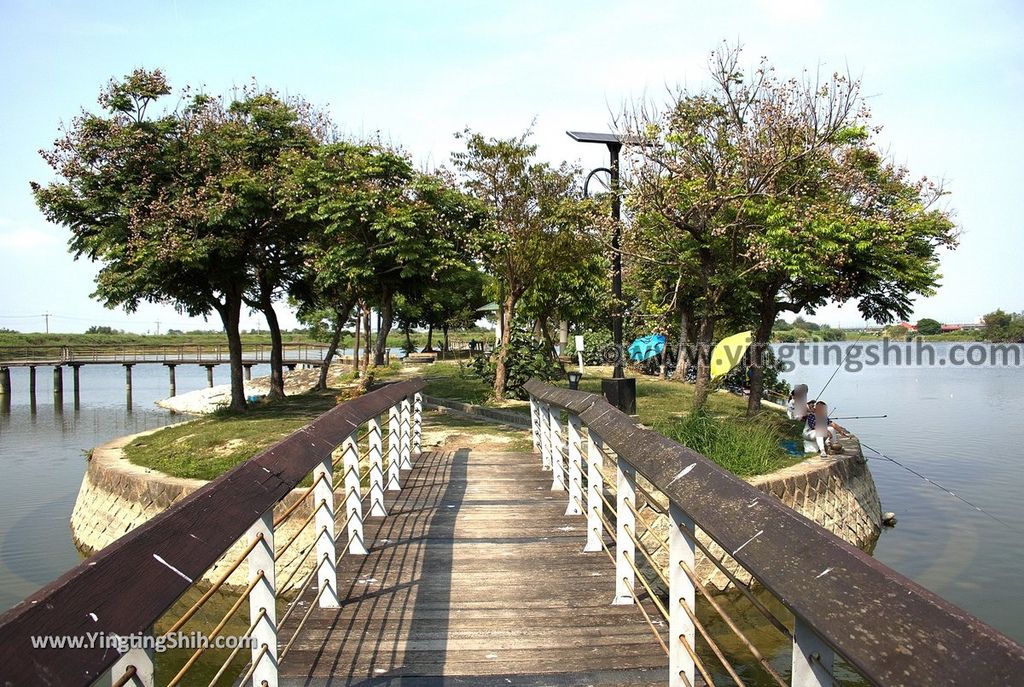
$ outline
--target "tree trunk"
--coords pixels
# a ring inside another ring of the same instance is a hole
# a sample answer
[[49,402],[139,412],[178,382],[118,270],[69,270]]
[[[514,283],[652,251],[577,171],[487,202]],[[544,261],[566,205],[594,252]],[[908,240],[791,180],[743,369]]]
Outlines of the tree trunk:
[[710,390],[710,359],[714,334],[714,318],[710,316],[703,316],[701,320],[697,343],[697,377],[694,392],[693,406],[695,410],[701,409],[706,403]]
[[760,313],[759,323],[754,334],[751,349],[748,353],[748,360],[752,361],[750,379],[750,395],[748,399],[747,416],[755,416],[760,410],[764,384],[764,365],[766,361],[770,337],[778,312],[775,307],[773,297],[771,305],[764,305]]
[[273,400],[278,400],[284,398],[283,360],[283,341],[279,322],[271,301],[268,297],[261,299],[261,310],[266,317],[271,338],[271,365],[270,386],[268,397]]
[[422,352],[432,352],[433,323],[428,324],[428,329],[426,343],[425,347]]
[[445,358],[450,349],[449,346],[449,325],[446,323],[442,325],[443,338],[442,345],[442,358]]
[[[371,308],[368,306],[364,306],[363,315],[364,337],[365,341],[364,346],[363,363],[364,371],[369,371],[371,355],[371,351],[373,344],[371,325]],[[378,328],[378,336],[379,334],[379,326]]]
[[317,389],[322,391],[327,389],[327,380],[329,372],[329,368],[337,351],[340,342],[342,331],[352,307],[350,302],[345,307],[337,309],[335,313],[334,329],[320,372],[317,385]]
[[224,303],[215,306],[221,316],[228,342],[230,370],[231,399],[229,408],[234,411],[244,411],[246,407],[246,400],[244,390],[242,358],[242,346],[239,327],[240,323],[240,313],[242,302],[242,297],[240,293],[226,294]]
[[362,313],[362,307],[361,304],[357,306],[355,321],[355,339],[353,351],[353,368],[354,376],[358,378],[360,369],[360,355],[361,335]]
[[405,344],[405,350],[407,355],[413,352],[413,344],[411,338],[411,327],[407,322],[404,326]]
[[500,345],[496,362],[494,389],[494,396],[496,400],[503,401],[505,397],[508,375],[508,358],[512,332],[512,324],[516,303],[516,298],[509,294],[502,304],[500,313],[501,331]]
[[696,333],[694,330],[694,319],[686,309],[680,309],[680,330],[679,349],[677,355],[677,362],[675,374],[675,378],[680,381],[685,381],[689,370],[690,360],[688,347],[696,340]]
[[393,324],[393,294],[390,289],[386,288],[382,290],[382,301],[378,313],[378,328],[374,356],[374,364],[380,366],[385,365],[385,354],[387,346],[387,339]]

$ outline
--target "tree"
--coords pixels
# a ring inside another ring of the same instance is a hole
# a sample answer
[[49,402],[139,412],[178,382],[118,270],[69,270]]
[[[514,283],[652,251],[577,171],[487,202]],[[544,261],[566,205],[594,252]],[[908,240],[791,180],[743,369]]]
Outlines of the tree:
[[[714,321],[727,316],[743,321],[742,310],[749,309],[754,327],[749,413],[759,410],[763,378],[762,363],[774,325],[781,312],[811,311],[827,302],[856,299],[863,315],[881,322],[908,315],[913,294],[930,294],[938,281],[937,249],[956,244],[955,228],[947,213],[935,207],[944,190],[926,179],[911,181],[905,169],[887,163],[872,145],[868,116],[859,96],[859,83],[837,73],[826,81],[779,80],[765,61],[747,78],[739,65],[739,48],[713,52],[711,67],[712,87],[698,92],[680,92],[661,117],[640,112],[629,119],[636,135],[656,136],[662,145],[643,148],[643,163],[635,176],[636,200],[645,211],[665,215],[670,238],[684,244],[679,254],[688,260],[695,254],[703,290],[699,303],[702,353],[711,344]],[[707,365],[699,365],[695,404],[702,404],[707,394]],[[811,328],[811,324],[798,319],[793,328]]]
[[486,206],[488,223],[475,235],[477,253],[485,269],[498,281],[502,338],[497,353],[494,377],[494,397],[504,400],[508,383],[508,360],[518,305],[524,296],[545,275],[560,268],[563,255],[555,255],[552,238],[564,231],[576,236],[596,225],[590,204],[582,202],[578,181],[578,171],[565,165],[555,168],[536,160],[536,146],[529,141],[531,133],[508,139],[490,138],[467,129],[457,137],[465,142],[465,150],[453,154],[454,167],[461,173],[465,189]]
[[191,316],[205,316],[215,310],[220,316],[227,336],[231,362],[231,408],[244,409],[239,322],[243,296],[248,285],[246,229],[217,201],[223,199],[222,176],[231,166],[219,134],[217,101],[204,95],[183,94],[179,109],[150,116],[151,107],[172,91],[161,71],[137,70],[120,81],[111,81],[98,98],[104,114],[81,113],[43,155],[60,179],[45,186],[31,184],[36,201],[48,220],[68,227],[71,232],[70,249],[76,259],[82,257],[101,263],[94,294],[104,305],[134,311],[141,302],[168,303]]
[[942,324],[936,320],[928,318],[925,318],[918,321],[917,328],[918,333],[922,335],[932,335],[939,334],[942,330]]

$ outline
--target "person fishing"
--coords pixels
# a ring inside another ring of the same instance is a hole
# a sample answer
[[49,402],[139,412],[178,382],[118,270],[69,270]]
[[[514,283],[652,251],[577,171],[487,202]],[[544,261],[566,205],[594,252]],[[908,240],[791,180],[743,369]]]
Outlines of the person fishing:
[[791,392],[787,404],[787,414],[790,420],[795,420],[804,421],[809,411],[808,402],[808,386],[805,384],[799,384],[794,387]]
[[837,434],[849,438],[849,432],[831,419],[828,415],[828,405],[823,401],[815,401],[808,405],[810,412],[806,415],[805,428],[803,434],[805,442],[805,452],[809,446],[811,452],[817,451],[821,457],[827,457],[830,449],[837,448],[837,453],[843,450],[836,443]]

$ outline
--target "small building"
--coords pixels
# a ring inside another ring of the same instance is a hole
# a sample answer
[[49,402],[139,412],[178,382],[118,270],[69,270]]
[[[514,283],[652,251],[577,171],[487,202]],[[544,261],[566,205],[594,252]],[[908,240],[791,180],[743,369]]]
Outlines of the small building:
[[963,329],[962,325],[954,324],[943,324],[940,328],[940,332],[950,332],[959,331]]

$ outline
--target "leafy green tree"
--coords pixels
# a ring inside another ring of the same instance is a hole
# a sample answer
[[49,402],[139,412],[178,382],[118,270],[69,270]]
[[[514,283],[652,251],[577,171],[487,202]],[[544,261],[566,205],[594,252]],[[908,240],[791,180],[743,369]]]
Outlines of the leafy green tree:
[[917,326],[918,333],[924,335],[933,335],[941,333],[942,324],[936,320],[928,318],[925,318],[918,321]]
[[[947,213],[936,206],[944,190],[926,180],[910,180],[906,170],[886,162],[871,143],[871,128],[859,94],[859,83],[838,74],[820,83],[780,80],[764,61],[748,78],[739,66],[739,48],[714,52],[711,64],[712,87],[698,92],[681,92],[659,117],[642,113],[632,118],[634,135],[654,136],[662,145],[642,148],[643,162],[634,182],[636,202],[646,211],[664,215],[672,234],[688,246],[680,252],[685,257],[696,254],[702,295],[698,302],[702,348],[709,346],[714,323],[730,314],[742,322],[742,310],[749,309],[754,324],[754,360],[763,357],[779,313],[811,311],[830,301],[856,300],[863,316],[882,322],[909,315],[913,294],[931,294],[938,282],[938,249],[956,244],[956,231]],[[760,363],[752,366],[749,413],[759,410],[763,376]],[[697,406],[706,398],[707,365],[698,364]],[[802,321],[793,323],[795,331],[812,326]]]
[[221,108],[213,97],[184,93],[178,109],[150,115],[151,107],[172,91],[161,71],[137,70],[120,81],[112,81],[100,94],[101,115],[83,111],[43,155],[59,178],[46,186],[32,184],[35,200],[48,220],[68,227],[71,232],[70,249],[76,259],[82,257],[101,263],[94,294],[104,305],[134,311],[141,302],[168,303],[187,315],[205,316],[216,310],[227,334],[231,363],[231,408],[244,409],[239,320],[244,295],[249,285],[245,229],[221,203],[223,174],[232,167],[218,127]]
[[564,268],[566,255],[553,247],[564,245],[558,237],[564,232],[571,236],[578,236],[590,231],[597,221],[592,203],[582,201],[578,180],[579,171],[566,165],[556,168],[536,160],[537,147],[530,140],[530,133],[508,139],[489,138],[466,129],[459,137],[465,144],[465,150],[453,154],[454,167],[462,176],[464,188],[486,207],[488,222],[474,235],[477,254],[486,270],[498,281],[502,338],[496,354],[494,381],[494,397],[504,400],[509,381],[509,357],[517,309],[524,296],[546,276]]

